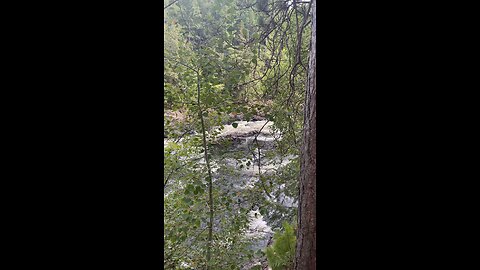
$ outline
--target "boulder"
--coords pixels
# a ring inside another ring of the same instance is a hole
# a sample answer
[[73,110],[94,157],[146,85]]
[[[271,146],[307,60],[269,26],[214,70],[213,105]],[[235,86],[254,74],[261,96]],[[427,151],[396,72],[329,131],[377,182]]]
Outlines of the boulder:
[[266,120],[266,118],[258,115],[254,115],[251,119],[250,121],[262,121]]

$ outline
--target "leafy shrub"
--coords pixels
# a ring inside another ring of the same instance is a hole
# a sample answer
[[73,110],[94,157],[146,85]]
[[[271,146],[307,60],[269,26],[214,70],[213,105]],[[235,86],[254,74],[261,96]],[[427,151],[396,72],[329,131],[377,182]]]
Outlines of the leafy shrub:
[[279,231],[275,233],[274,238],[274,243],[270,246],[266,248],[266,254],[268,261],[269,266],[274,270],[289,270],[293,269],[293,265],[295,253],[296,238],[295,233],[294,227],[286,222],[283,222],[284,232]]

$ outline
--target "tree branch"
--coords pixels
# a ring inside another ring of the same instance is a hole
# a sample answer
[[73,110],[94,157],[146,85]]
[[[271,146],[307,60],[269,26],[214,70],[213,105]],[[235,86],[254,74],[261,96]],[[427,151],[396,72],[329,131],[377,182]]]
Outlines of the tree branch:
[[172,5],[179,1],[180,0],[174,0],[166,6],[165,5],[164,10],[171,6]]

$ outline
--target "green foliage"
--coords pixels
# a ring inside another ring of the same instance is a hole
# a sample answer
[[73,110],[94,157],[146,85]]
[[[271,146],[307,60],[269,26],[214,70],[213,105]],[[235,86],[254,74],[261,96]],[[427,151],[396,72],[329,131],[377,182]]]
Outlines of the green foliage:
[[283,222],[284,232],[276,232],[274,236],[274,244],[266,248],[266,254],[268,261],[270,267],[274,270],[289,270],[293,269],[293,265],[295,253],[296,238],[294,229],[291,225],[286,222]]
[[[273,229],[280,229],[282,221],[291,220],[296,213],[296,207],[284,207],[278,195],[285,195],[296,199],[298,193],[299,153],[303,120],[303,107],[306,73],[304,67],[307,57],[309,43],[307,38],[298,43],[300,31],[307,37],[310,29],[300,30],[300,26],[303,19],[304,6],[295,10],[286,4],[263,0],[249,8],[253,2],[242,0],[190,0],[179,1],[164,11],[164,56],[164,133],[169,137],[164,149],[164,215],[165,269],[206,269],[206,248],[208,240],[207,226],[209,219],[207,168],[203,158],[204,152],[200,116],[208,134],[205,139],[214,172],[213,177],[214,224],[212,250],[211,269],[242,269],[254,259],[263,260],[251,251],[253,240],[244,236],[249,224],[249,211],[257,207]],[[265,149],[261,146],[231,152],[233,140],[218,140],[219,126],[230,125],[238,131],[238,122],[229,115],[242,115],[245,121],[256,115],[262,115],[274,123],[272,127],[275,137],[274,149]],[[284,224],[285,233],[276,235],[275,244],[267,249],[268,260],[278,269],[286,269],[294,251],[295,237],[289,224]],[[263,159],[292,159],[290,163],[266,174],[262,166],[262,175],[251,175],[259,180],[239,191],[229,179],[258,171],[256,155],[260,149]],[[296,48],[299,43],[301,50],[297,56]],[[304,64],[296,64],[299,56]],[[233,166],[226,161],[235,162]],[[266,196],[267,191],[272,198]]]

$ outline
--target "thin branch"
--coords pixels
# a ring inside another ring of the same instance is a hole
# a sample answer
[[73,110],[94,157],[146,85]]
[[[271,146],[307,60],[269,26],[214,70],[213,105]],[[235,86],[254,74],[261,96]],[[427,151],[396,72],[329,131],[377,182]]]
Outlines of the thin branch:
[[170,58],[166,56],[164,56],[164,58],[170,61],[172,61],[189,69],[195,72],[196,73],[198,73],[198,70],[194,68],[193,67],[178,61],[174,59]]
[[164,10],[171,6],[172,5],[179,1],[180,0],[173,0],[171,3],[164,7]]
[[[266,188],[265,184],[261,176],[261,156],[260,147],[258,143],[257,137],[261,134],[262,131],[269,121],[270,120],[267,120],[260,130],[259,130],[254,139],[254,141],[257,147],[258,153],[258,159],[257,157],[258,163],[258,168],[259,180],[263,190],[264,190],[266,194],[269,198],[273,198],[272,197]],[[252,153],[255,159],[255,154],[252,150]]]
[[[213,185],[212,174],[209,160],[208,155],[208,151],[207,147],[205,126],[200,99],[200,93],[201,89],[200,80],[200,72],[197,71],[197,101],[199,109],[199,116],[201,121],[202,133],[202,137],[204,152],[204,158],[206,163],[208,175],[209,177],[208,181],[209,197],[209,215],[210,213],[208,228],[209,230],[207,246],[207,264],[211,260],[211,249],[213,238],[213,216],[214,212],[213,203]],[[207,270],[211,268],[207,265]]]

